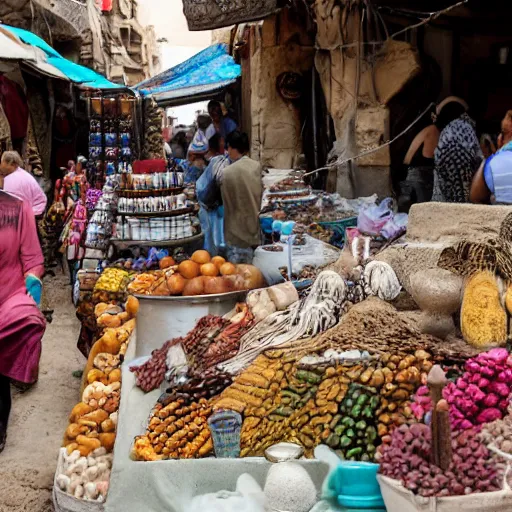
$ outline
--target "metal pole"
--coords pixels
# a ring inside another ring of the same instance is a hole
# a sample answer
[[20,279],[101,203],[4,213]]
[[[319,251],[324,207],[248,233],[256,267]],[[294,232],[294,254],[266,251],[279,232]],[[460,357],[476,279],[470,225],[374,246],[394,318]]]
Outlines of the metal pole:
[[313,139],[314,161],[314,167],[316,170],[319,166],[318,157],[318,148],[317,125],[317,109],[316,86],[316,70],[314,65],[311,72],[312,78],[312,84],[311,88],[312,98],[311,109],[312,123]]

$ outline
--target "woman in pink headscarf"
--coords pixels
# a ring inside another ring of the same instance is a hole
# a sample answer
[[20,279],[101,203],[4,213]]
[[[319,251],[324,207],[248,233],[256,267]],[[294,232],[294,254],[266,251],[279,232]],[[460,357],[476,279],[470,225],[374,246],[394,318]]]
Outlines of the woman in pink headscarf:
[[45,321],[35,302],[27,292],[26,282],[40,279],[44,272],[44,261],[37,233],[34,214],[30,205],[0,190],[0,452],[4,449],[11,405],[10,380],[27,384],[31,384],[37,381],[39,363],[41,352],[41,342],[45,329]]

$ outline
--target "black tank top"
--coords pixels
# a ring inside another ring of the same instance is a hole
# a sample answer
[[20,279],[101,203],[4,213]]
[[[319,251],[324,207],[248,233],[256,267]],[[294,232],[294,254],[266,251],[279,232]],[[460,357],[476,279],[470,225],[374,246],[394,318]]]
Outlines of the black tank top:
[[434,158],[428,158],[423,155],[424,142],[418,149],[411,160],[410,167],[434,167]]

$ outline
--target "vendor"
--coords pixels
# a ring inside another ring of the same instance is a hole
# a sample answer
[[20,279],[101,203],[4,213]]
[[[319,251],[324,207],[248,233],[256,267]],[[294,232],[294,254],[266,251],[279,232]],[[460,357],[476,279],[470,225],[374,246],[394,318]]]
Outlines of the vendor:
[[0,178],[3,178],[3,190],[8,193],[27,203],[32,209],[35,216],[42,215],[45,211],[47,203],[47,198],[43,191],[33,176],[22,168],[23,162],[19,154],[14,151],[7,151],[3,153],[0,164]]
[[192,144],[197,145],[201,144],[204,145],[208,145],[208,141],[209,139],[206,134],[207,131],[212,122],[211,118],[207,115],[201,114],[197,118],[197,130],[192,140]]
[[38,240],[34,215],[30,205],[0,190],[0,284],[0,359],[0,453],[5,446],[7,427],[11,406],[10,380],[14,380],[26,384],[32,384],[37,381],[39,363],[41,352],[41,342],[45,329],[45,321],[34,300],[27,292],[40,287],[40,279],[44,272],[42,252]]
[[229,158],[232,163],[223,170],[221,181],[221,190],[225,213],[224,226],[224,234],[227,246],[227,256],[229,261],[233,263],[251,263],[253,258],[254,250],[261,242],[259,215],[263,191],[261,172],[261,165],[247,156],[250,148],[248,135],[235,131],[227,137],[227,142]]
[[208,112],[213,122],[208,128],[206,132],[206,136],[208,140],[216,133],[220,134],[225,140],[233,132],[238,129],[235,121],[228,116],[224,116],[220,102],[213,100],[208,103]]
[[512,204],[512,110],[508,110],[502,122],[502,132],[499,138],[498,144],[500,148],[495,155],[491,155],[480,167],[474,178],[472,183],[470,199],[472,203],[489,204]]

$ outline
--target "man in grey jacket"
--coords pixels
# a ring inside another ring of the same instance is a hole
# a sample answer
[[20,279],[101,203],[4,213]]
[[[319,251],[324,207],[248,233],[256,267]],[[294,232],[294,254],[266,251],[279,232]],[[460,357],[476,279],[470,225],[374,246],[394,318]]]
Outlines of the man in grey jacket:
[[228,136],[226,141],[231,164],[225,168],[222,174],[221,189],[224,208],[224,231],[227,248],[227,256],[229,261],[233,263],[251,263],[254,255],[254,250],[261,242],[259,215],[263,190],[261,171],[261,165],[247,156],[250,149],[248,135],[235,131]]

